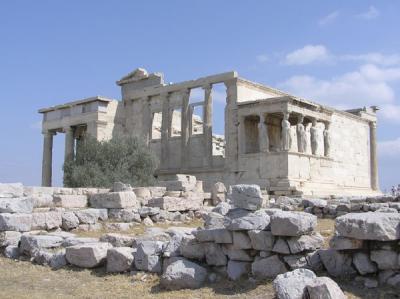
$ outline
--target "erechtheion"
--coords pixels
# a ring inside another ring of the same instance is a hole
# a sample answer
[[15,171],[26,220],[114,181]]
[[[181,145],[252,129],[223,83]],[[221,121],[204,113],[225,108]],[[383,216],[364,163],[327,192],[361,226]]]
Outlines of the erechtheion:
[[[162,73],[149,73],[143,69],[138,69],[116,82],[120,86],[123,100],[119,101],[98,96],[38,110],[43,114],[43,131],[44,139],[42,181],[43,186],[51,186],[53,134],[65,133],[65,158],[74,157],[76,143],[89,134],[99,140],[105,140],[117,135],[132,134],[143,138],[149,147],[161,160],[156,175],[163,180],[177,173],[191,174],[203,181],[207,190],[212,182],[221,181],[228,185],[240,183],[257,183],[271,194],[282,195],[371,195],[380,193],[378,183],[376,140],[376,107],[342,111],[299,98],[272,88],[240,78],[236,72],[228,72],[174,84],[165,84]],[[212,103],[213,85],[223,83],[226,88],[226,103],[224,116],[213,114]],[[213,116],[225,121],[225,136],[216,136],[213,132]],[[193,102],[189,101],[191,90],[202,88],[204,95],[201,101]],[[196,107],[202,107],[203,116],[194,114]]]

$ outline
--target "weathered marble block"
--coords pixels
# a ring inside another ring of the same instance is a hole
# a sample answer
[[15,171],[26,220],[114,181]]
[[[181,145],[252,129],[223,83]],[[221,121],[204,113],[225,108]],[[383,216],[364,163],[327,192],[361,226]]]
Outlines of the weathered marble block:
[[106,262],[107,252],[112,246],[108,243],[104,243],[98,242],[100,243],[88,243],[80,244],[72,246],[66,248],[66,258],[69,263],[76,266],[84,268],[93,268],[101,265]]
[[21,197],[23,196],[24,188],[22,184],[23,183],[0,183],[0,198],[4,198]]
[[167,196],[162,197],[149,199],[148,206],[153,207],[157,207],[163,210],[172,211],[178,211],[199,210],[203,205],[203,200],[201,197],[195,198],[173,197]]
[[31,213],[33,209],[34,203],[33,199],[29,197],[22,197],[18,198],[0,198],[0,213]]
[[116,192],[102,193],[94,194],[90,196],[90,205],[95,208],[106,208],[110,209],[111,208],[115,209],[122,208],[139,208],[140,204],[136,197],[135,193],[132,191],[125,191],[123,192]]
[[58,207],[71,208],[82,208],[87,207],[88,203],[88,200],[86,195],[55,195],[53,199],[54,204]]
[[233,205],[237,207],[237,208],[241,208],[249,210],[255,210],[260,209],[263,205],[264,201],[259,185],[250,185],[240,184],[232,186],[231,194],[229,196],[232,201]]
[[281,211],[274,213],[271,217],[271,230],[273,235],[282,236],[298,236],[304,234],[308,234],[312,232],[315,228],[317,224],[317,217],[313,215],[307,213],[301,212],[292,212]]
[[0,231],[17,231],[24,232],[29,231],[31,230],[32,220],[32,215],[30,214],[19,214],[1,213],[0,216]]

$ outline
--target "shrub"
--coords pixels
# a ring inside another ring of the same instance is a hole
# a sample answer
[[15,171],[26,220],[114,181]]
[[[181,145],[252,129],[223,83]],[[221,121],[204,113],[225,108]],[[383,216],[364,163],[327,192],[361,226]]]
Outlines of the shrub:
[[78,142],[75,159],[67,161],[63,164],[64,176],[64,186],[71,187],[97,187],[110,188],[114,182],[118,181],[135,186],[152,185],[154,181],[154,173],[157,166],[157,159],[141,141],[135,137],[116,137],[108,141],[98,141],[94,138],[90,137],[86,137],[83,141]]

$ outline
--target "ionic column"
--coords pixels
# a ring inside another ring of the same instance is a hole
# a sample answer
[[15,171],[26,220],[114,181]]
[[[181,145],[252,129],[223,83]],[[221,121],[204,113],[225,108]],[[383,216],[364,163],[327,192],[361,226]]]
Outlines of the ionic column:
[[238,171],[238,156],[239,150],[238,133],[239,119],[238,121],[237,100],[238,96],[237,79],[226,81],[224,83],[226,87],[226,95],[225,118],[225,140],[226,144],[225,151],[225,158],[226,156],[225,164],[229,171],[234,172]]
[[190,90],[186,89],[181,92],[182,99],[181,122],[181,168],[187,168],[188,164],[188,159],[189,151],[188,153],[189,137],[189,130],[191,126],[189,124],[189,106]]
[[259,133],[259,142],[260,152],[269,152],[269,141],[268,130],[267,126],[265,122],[266,121],[264,112],[259,114],[260,121],[258,125]]
[[161,97],[163,105],[162,114],[161,135],[161,167],[164,168],[168,168],[169,146],[169,133],[170,129],[168,128],[170,123],[169,118],[170,115],[169,102],[168,94],[161,94]]
[[42,172],[42,186],[50,187],[52,184],[52,155],[53,141],[53,137],[56,133],[48,131],[44,133],[43,132],[44,137],[43,148]]
[[369,123],[370,129],[370,161],[371,165],[370,166],[371,184],[371,188],[374,190],[378,190],[379,187],[378,176],[377,153],[376,131],[376,122],[371,122]]
[[69,127],[67,127],[64,129],[65,133],[65,150],[64,163],[70,160],[74,159],[74,146],[75,148],[74,139],[74,132],[73,128]]
[[209,84],[203,87],[204,91],[205,98],[204,105],[203,134],[204,138],[205,162],[205,166],[211,166],[212,164],[212,145],[213,147],[212,140],[212,86],[213,85]]
[[151,136],[152,124],[152,117],[150,109],[149,97],[147,96],[146,96],[141,99],[143,106],[142,126],[142,129],[143,139],[146,145],[147,145],[148,147]]

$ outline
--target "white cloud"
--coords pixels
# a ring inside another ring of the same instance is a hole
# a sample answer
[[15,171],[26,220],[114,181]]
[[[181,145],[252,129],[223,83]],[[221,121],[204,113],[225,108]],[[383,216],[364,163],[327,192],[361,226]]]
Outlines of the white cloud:
[[[387,83],[395,81],[400,81],[400,68],[380,68],[374,65],[364,65],[355,71],[346,73],[340,76],[325,80],[306,75],[294,76],[278,85],[279,87],[297,95],[321,102],[335,107],[340,109],[347,108],[361,107],[371,105],[394,105],[395,93],[391,86]],[[381,115],[390,118],[389,112],[385,113]]]
[[319,25],[324,26],[331,23],[335,21],[339,15],[340,14],[339,11],[335,11],[321,18],[318,22]]
[[378,116],[379,114],[382,118],[387,120],[391,122],[400,124],[400,105],[390,104],[386,104],[388,105],[384,105],[380,106],[380,110]]
[[321,45],[307,45],[302,48],[294,51],[286,55],[285,59],[285,63],[289,65],[304,65],[319,62],[327,62],[332,58],[325,46]]
[[358,18],[366,20],[370,20],[378,18],[380,15],[380,11],[373,6],[370,6],[367,11],[366,11],[362,13],[357,15]]
[[340,57],[340,59],[345,60],[360,61],[360,62],[377,64],[380,65],[385,66],[400,65],[400,56],[399,54],[395,54],[387,55],[377,52],[374,52],[370,53],[355,55],[344,55]]
[[400,137],[397,138],[397,139],[385,141],[378,142],[378,151],[379,155],[386,157],[391,157],[391,156],[399,158],[400,148]]
[[269,57],[268,56],[264,54],[261,54],[256,56],[256,60],[261,63],[264,63],[268,61],[269,59]]

